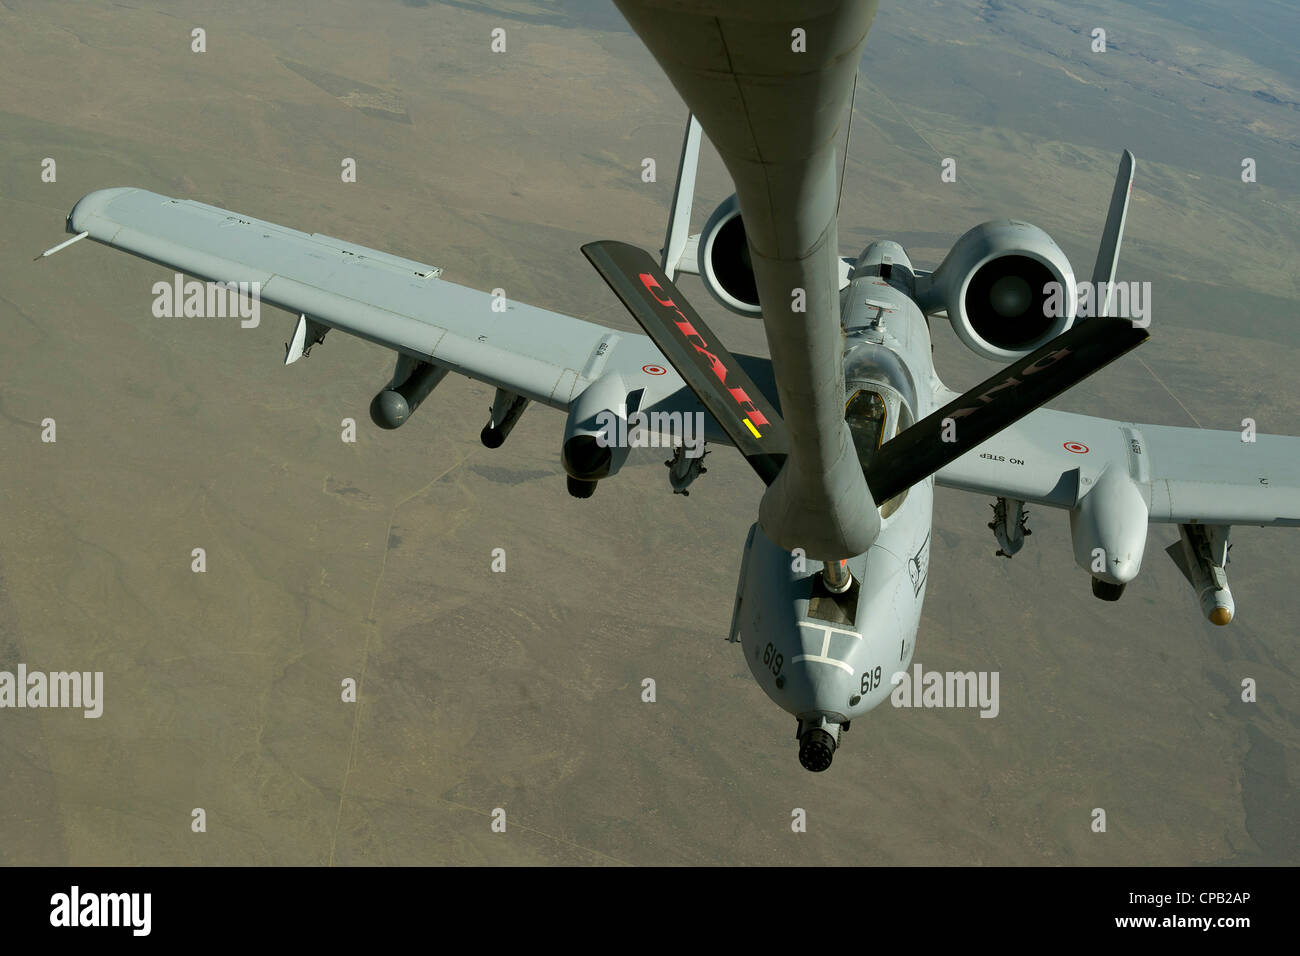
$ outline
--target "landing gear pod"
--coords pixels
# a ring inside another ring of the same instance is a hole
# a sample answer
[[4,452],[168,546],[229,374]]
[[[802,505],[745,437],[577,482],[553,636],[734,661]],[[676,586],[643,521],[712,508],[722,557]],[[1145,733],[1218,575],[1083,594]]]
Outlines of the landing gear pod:
[[567,480],[567,489],[570,496],[580,499],[585,499],[593,496],[597,485],[597,480],[587,481],[575,478],[571,476],[566,476]]
[[449,371],[446,367],[415,360],[404,355],[399,357],[392,385],[380,391],[370,404],[370,417],[377,426],[389,430],[398,428],[410,417],[428,395],[445,378]]
[[1124,469],[1112,466],[1106,470],[1070,513],[1070,525],[1076,564],[1093,575],[1093,592],[1100,600],[1117,601],[1125,585],[1137,575],[1141,565],[1147,536],[1148,508],[1140,490]]
[[586,498],[594,493],[596,482],[616,474],[627,459],[630,448],[627,439],[627,417],[630,412],[627,389],[620,375],[612,373],[603,376],[585,390],[572,404],[566,425],[561,453],[561,463],[569,478],[569,493],[575,497]]
[[1113,602],[1118,601],[1122,596],[1126,587],[1124,583],[1113,583],[1093,576],[1091,586],[1093,595],[1102,601]]

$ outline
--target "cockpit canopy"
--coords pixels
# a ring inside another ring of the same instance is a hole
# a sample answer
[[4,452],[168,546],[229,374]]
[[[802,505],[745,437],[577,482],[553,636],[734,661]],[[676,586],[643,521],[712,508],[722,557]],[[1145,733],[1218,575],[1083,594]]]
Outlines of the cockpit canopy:
[[[864,343],[850,350],[846,357],[846,394],[845,419],[849,427],[859,461],[865,475],[870,461],[881,445],[914,422],[915,392],[911,376],[893,351],[872,343]],[[906,496],[905,491],[881,505],[881,516],[886,519],[901,505]]]
[[910,372],[895,352],[881,345],[870,342],[863,342],[850,349],[845,356],[845,376],[850,396],[857,388],[872,384],[881,384],[894,392],[908,408],[909,413],[916,408],[916,389]]
[[879,448],[883,441],[887,424],[892,425],[897,416],[889,414],[887,404],[880,392],[869,387],[856,390],[849,398],[846,404],[845,415],[860,460],[864,465],[872,452]]

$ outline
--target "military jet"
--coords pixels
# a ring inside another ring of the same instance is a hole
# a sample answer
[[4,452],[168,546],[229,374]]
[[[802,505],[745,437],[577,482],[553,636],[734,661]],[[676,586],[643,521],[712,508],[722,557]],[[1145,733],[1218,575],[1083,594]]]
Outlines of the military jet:
[[[659,257],[618,241],[593,242],[582,250],[647,334],[634,335],[454,284],[433,266],[202,204],[132,188],[102,189],[78,200],[67,219],[68,243],[86,237],[212,283],[249,283],[265,301],[299,316],[284,361],[296,362],[335,328],[395,351],[394,376],[371,403],[371,419],[382,428],[401,427],[450,371],[487,383],[497,389],[481,441],[499,448],[530,403],[547,405],[567,415],[558,453],[571,495],[589,498],[648,436],[671,446],[670,487],[685,493],[706,469],[686,421],[699,421],[702,441],[736,447],[766,486],[744,546],[729,635],[767,696],[797,719],[800,764],[812,772],[828,769],[849,723],[882,703],[911,661],[928,578],[934,484],[994,497],[993,530],[1001,555],[1012,556],[1025,544],[1027,504],[1067,510],[1076,558],[1100,599],[1117,600],[1140,569],[1150,522],[1177,524],[1181,540],[1170,549],[1208,619],[1223,626],[1235,612],[1226,574],[1231,525],[1300,525],[1300,439],[1114,421],[1052,410],[1044,404],[1147,339],[1148,330],[1117,307],[1114,278],[1133,179],[1134,159],[1123,154],[1091,279],[1101,302],[1083,310],[1071,263],[1044,230],[1024,222],[994,220],[968,230],[933,272],[918,270],[898,243],[877,240],[850,258],[838,248],[836,150],[875,5],[867,0],[700,0],[615,0],[691,110],[663,251]],[[711,296],[729,310],[763,321],[771,359],[740,361],[730,354],[673,283],[681,272],[696,273]],[[945,388],[933,367],[929,320],[942,316],[974,353],[1009,364],[963,395]],[[692,236],[690,212],[702,133],[714,144],[737,189]]]

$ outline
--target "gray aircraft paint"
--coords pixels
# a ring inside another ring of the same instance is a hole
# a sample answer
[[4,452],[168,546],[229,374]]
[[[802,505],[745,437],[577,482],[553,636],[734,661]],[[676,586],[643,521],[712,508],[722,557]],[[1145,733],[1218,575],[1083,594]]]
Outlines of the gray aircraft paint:
[[[1114,484],[1128,506],[1146,505],[1151,523],[1300,525],[1300,439],[1263,434],[1246,444],[1239,433],[1118,422],[1040,408],[912,488],[900,509],[882,523],[872,546],[848,561],[859,587],[855,626],[832,632],[808,614],[808,591],[823,566],[811,553],[802,572],[792,572],[792,553],[756,526],[746,549],[732,629],[765,693],[802,721],[819,720],[831,728],[877,707],[889,694],[888,681],[861,694],[863,675],[904,670],[911,660],[927,576],[932,484],[1072,510],[1080,555],[1098,546],[1108,553],[1134,538],[1132,521],[1108,508]],[[491,312],[491,296],[427,275],[431,267],[216,209],[135,189],[111,189],[83,197],[69,217],[68,230],[196,276],[217,281],[260,280],[268,302],[393,349],[405,357],[438,364],[565,411],[591,415],[616,404],[633,388],[645,388],[642,409],[702,409],[649,339],[513,302],[505,313]],[[855,344],[869,342],[889,347],[908,370],[916,420],[955,398],[933,370],[927,322],[913,299],[910,262],[899,245],[878,241],[860,255],[843,296],[843,322],[850,347],[846,357],[836,335],[838,390],[844,395]],[[783,686],[761,659],[769,642],[782,659]],[[706,415],[707,440],[726,444],[726,434]],[[877,275],[884,254],[894,261],[889,282]],[[1136,562],[1124,569],[1123,580],[1137,572]],[[1095,492],[1087,510],[1078,506]]]
[[[866,553],[849,558],[849,567],[859,587],[853,623],[836,623],[810,614],[809,599],[824,563],[809,559],[800,568],[790,551],[775,544],[757,524],[746,545],[730,633],[742,643],[747,663],[757,682],[774,702],[804,722],[820,717],[837,726],[873,710],[890,696],[892,675],[910,665],[927,584],[934,481],[928,479],[908,491],[900,507],[882,521],[879,533]],[[840,365],[846,392],[873,385],[892,386],[893,382],[853,375],[855,350],[881,348],[896,356],[914,391],[908,397],[915,421],[937,408],[931,390],[930,338],[926,321],[910,295],[910,262],[901,247],[891,242],[874,242],[860,255],[844,297],[845,350]],[[896,270],[890,283],[878,277],[883,256],[891,256]],[[780,654],[779,670],[770,663]]]
[[[735,177],[763,302],[785,302],[795,286],[807,291],[808,314],[767,317],[765,324],[784,417],[794,439],[792,460],[766,494],[746,548],[732,629],[760,683],[777,703],[804,719],[834,722],[851,719],[888,697],[889,679],[861,694],[863,674],[904,670],[910,660],[926,584],[932,484],[1072,510],[1082,553],[1109,536],[1135,540],[1133,516],[1145,506],[1148,521],[1220,528],[1223,541],[1231,524],[1300,526],[1300,439],[1140,424],[1038,409],[915,486],[892,515],[882,520],[870,499],[844,417],[846,366],[852,378],[853,350],[843,352],[841,320],[850,333],[847,345],[870,342],[895,352],[910,375],[917,419],[958,396],[944,387],[932,368],[927,328],[904,252],[896,244],[874,243],[859,259],[841,305],[839,256],[835,241],[833,136],[875,4],[815,2],[799,15],[810,36],[832,36],[833,46],[810,44],[805,75],[763,60],[752,43],[789,45],[789,23],[773,2],[746,5],[748,19],[711,23],[649,1],[619,3],[680,87]],[[447,368],[498,387],[507,406],[515,394],[567,412],[594,415],[641,389],[640,410],[698,412],[702,407],[649,339],[515,302],[497,313],[490,295],[440,279],[436,268],[321,235],[304,233],[207,205],[128,188],[95,191],[78,202],[68,217],[68,231],[212,282],[261,282],[263,301],[394,350],[407,358]],[[846,556],[859,586],[853,635],[835,637],[809,616],[807,589],[822,567],[816,555]],[[1097,270],[1113,269],[1123,217],[1113,198]],[[755,666],[769,642],[781,648],[785,685]],[[732,58],[719,75],[693,73],[717,60],[723,41]],[[706,439],[728,443],[717,423],[706,416]],[[896,267],[888,282],[877,274],[886,249]],[[667,26],[678,15],[702,27],[697,33]],[[803,571],[795,571],[791,551],[800,546],[809,557]],[[702,8],[723,15],[729,4],[716,0]]]

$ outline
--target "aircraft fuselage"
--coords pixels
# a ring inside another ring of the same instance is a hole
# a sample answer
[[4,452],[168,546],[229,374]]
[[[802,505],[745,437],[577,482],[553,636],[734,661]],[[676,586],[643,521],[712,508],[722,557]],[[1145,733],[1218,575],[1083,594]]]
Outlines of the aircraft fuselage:
[[[731,636],[742,644],[748,666],[766,695],[799,720],[800,760],[811,771],[828,767],[843,728],[884,701],[891,693],[893,675],[910,667],[928,576],[933,490],[932,477],[880,506],[881,529],[870,549],[847,560],[853,581],[844,593],[835,594],[826,583],[822,562],[776,545],[755,522],[745,546]],[[903,249],[893,242],[873,242],[857,260],[848,285],[841,293],[846,410],[860,457],[865,460],[881,442],[933,411],[931,346],[927,322],[912,297],[912,267]]]

